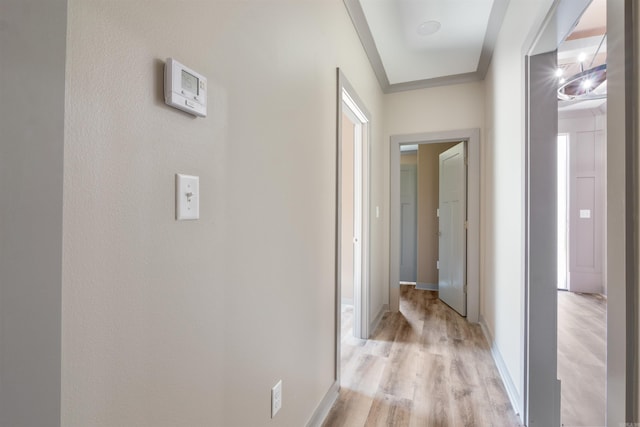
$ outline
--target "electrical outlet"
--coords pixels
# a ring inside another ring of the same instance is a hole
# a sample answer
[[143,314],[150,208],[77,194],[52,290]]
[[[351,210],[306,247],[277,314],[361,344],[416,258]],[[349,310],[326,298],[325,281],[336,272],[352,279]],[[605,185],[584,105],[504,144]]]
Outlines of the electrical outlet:
[[282,407],[282,380],[279,380],[277,384],[272,388],[271,393],[271,418],[274,418],[277,413]]

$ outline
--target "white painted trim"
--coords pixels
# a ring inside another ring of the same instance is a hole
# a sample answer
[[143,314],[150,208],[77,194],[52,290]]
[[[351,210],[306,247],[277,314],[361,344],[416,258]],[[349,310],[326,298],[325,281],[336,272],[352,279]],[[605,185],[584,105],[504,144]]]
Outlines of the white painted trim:
[[324,422],[332,407],[336,401],[339,396],[339,384],[336,380],[331,386],[312,415],[308,422],[306,423],[306,427],[320,427]]
[[352,97],[347,89],[343,87],[342,90],[342,98],[343,102],[347,105],[349,109],[355,116],[359,122],[364,123],[370,122],[368,118],[361,110],[357,103]]
[[389,307],[388,304],[384,304],[379,311],[371,323],[370,326],[369,331],[370,329],[371,333],[375,332],[376,329],[380,323],[384,314],[389,311]]
[[390,246],[389,306],[391,311],[399,311],[399,289],[400,213],[400,146],[404,144],[416,144],[467,141],[468,165],[467,192],[468,211],[467,218],[469,225],[467,232],[467,319],[475,324],[479,321],[480,305],[480,160],[481,145],[480,132],[478,128],[457,130],[400,135],[392,135],[390,139]]
[[520,420],[520,421],[524,423],[524,414],[520,406],[522,399],[518,391],[501,354],[486,323],[486,321],[482,315],[480,315],[479,323],[483,332],[485,338],[490,346],[492,357],[497,368],[510,401],[513,408]]
[[438,291],[439,287],[439,285],[437,284],[429,283],[417,282],[416,285],[416,289],[418,290],[437,291]]

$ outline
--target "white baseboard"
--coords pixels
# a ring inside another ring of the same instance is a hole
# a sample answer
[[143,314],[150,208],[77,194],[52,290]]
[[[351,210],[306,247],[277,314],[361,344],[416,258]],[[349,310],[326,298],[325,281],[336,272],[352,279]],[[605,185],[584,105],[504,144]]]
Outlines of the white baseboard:
[[480,314],[479,322],[484,335],[490,346],[493,359],[504,385],[513,408],[521,422],[524,424],[523,413],[520,403],[521,403],[521,397],[509,372],[499,350],[495,344],[494,339],[487,326],[484,317]]
[[333,405],[337,399],[339,395],[339,385],[336,380],[331,386],[318,406],[307,423],[305,427],[319,427],[323,424]]
[[384,304],[374,319],[371,323],[369,329],[369,336],[371,336],[378,326],[385,312],[389,311],[389,306],[388,304]]
[[439,290],[439,285],[437,284],[429,283],[417,282],[416,285],[416,289],[420,290],[437,291]]

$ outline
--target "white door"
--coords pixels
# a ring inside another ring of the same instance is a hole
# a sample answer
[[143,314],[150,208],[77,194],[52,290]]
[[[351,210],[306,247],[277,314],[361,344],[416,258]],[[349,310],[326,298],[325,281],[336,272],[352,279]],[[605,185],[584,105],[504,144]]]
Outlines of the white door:
[[439,155],[439,269],[438,273],[439,295],[440,299],[460,314],[466,317],[466,232],[465,228],[466,214],[466,183],[465,146],[462,142]]
[[[342,222],[341,233],[342,253],[341,259],[341,276],[348,279],[351,272],[352,296],[354,309],[353,324],[353,334],[356,338],[367,339],[369,334],[368,327],[368,247],[368,167],[368,120],[365,115],[348,93],[343,88],[342,99],[343,125],[341,143],[342,174],[339,178],[341,183],[341,197],[343,201],[341,208]],[[342,269],[349,266],[351,260],[351,271],[346,271]],[[352,154],[346,155],[350,149]]]
[[417,276],[417,165],[401,165],[401,237],[400,260],[400,281],[407,282],[416,282]]
[[580,131],[575,133],[575,137],[569,140],[569,174],[570,178],[569,195],[569,290],[573,292],[590,293],[605,293],[603,274],[605,218],[603,213],[606,207],[604,190],[606,177],[604,167],[606,144],[606,137],[602,129],[593,131]]

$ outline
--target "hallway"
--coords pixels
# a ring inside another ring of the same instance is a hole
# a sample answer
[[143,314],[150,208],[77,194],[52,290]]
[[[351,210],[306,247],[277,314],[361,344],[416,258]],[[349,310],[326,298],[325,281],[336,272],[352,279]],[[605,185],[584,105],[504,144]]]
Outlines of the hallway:
[[399,427],[450,426],[499,426],[512,427],[520,424],[511,406],[479,325],[472,325],[437,299],[437,292],[416,290],[414,286],[401,286],[400,313],[386,313],[370,341],[354,339],[349,326],[351,312],[343,310],[341,373],[341,389],[340,396],[326,419],[324,427],[389,426]]

